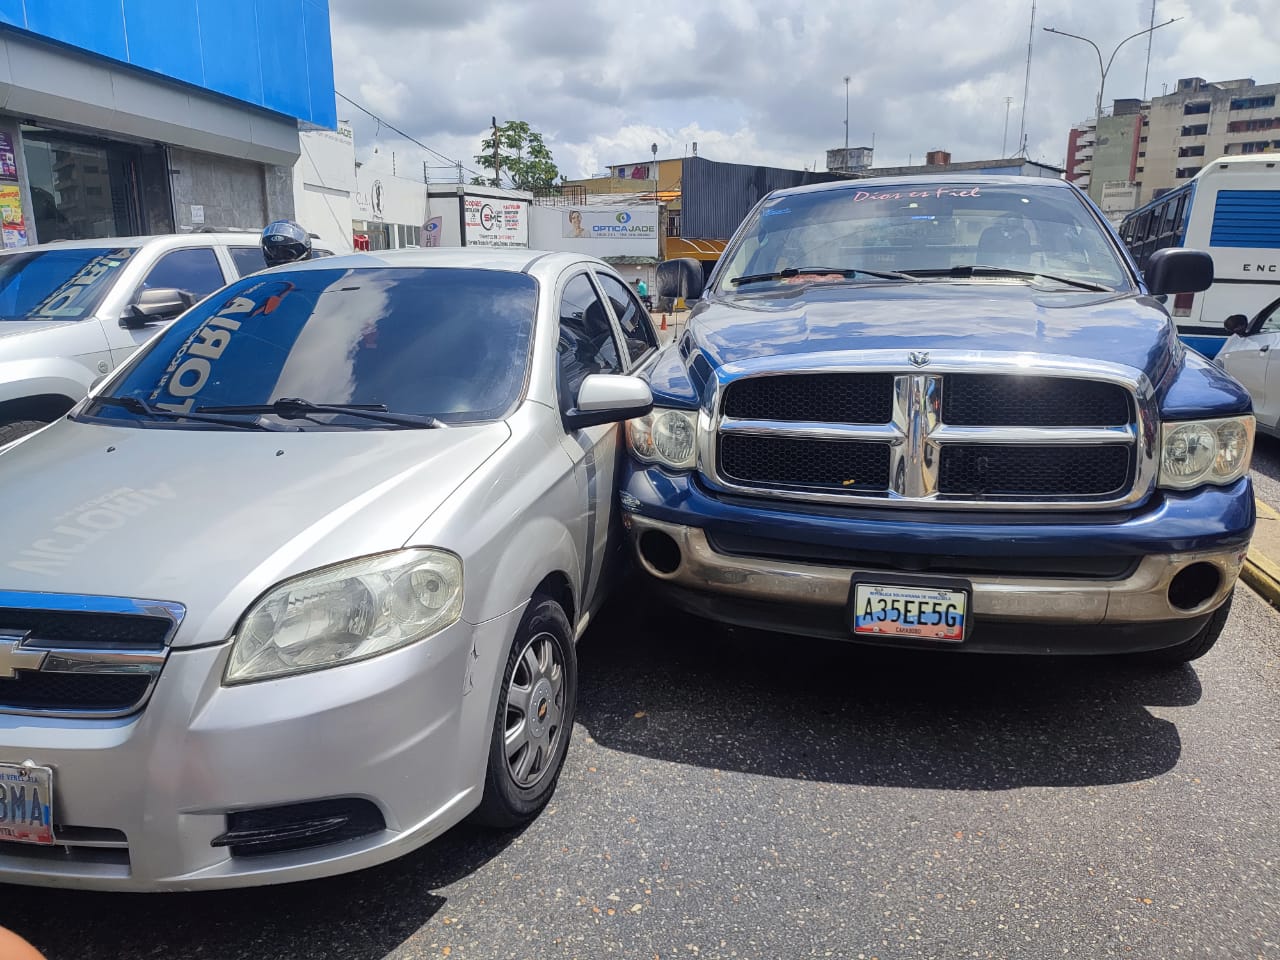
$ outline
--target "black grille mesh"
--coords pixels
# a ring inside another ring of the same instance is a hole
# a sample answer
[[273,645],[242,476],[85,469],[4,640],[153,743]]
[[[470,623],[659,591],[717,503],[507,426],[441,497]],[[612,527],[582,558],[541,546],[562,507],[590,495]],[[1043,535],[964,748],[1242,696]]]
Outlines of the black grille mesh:
[[880,424],[889,422],[892,412],[893,374],[836,374],[805,374],[752,378],[735,382],[727,389],[724,408],[725,415],[741,419],[764,419],[837,423]]
[[149,676],[133,674],[101,674],[18,671],[16,677],[0,679],[0,704],[10,708],[52,710],[102,710],[119,711],[128,710],[140,701],[146,693],[150,680]]
[[31,632],[32,639],[65,646],[85,645],[125,647],[162,647],[172,622],[163,618],[102,613],[60,612],[5,608],[0,610],[0,631]]
[[1125,445],[1079,447],[1012,445],[943,446],[940,463],[939,489],[942,494],[981,497],[999,496],[1100,497],[1122,491],[1130,483],[1131,463],[1130,448]]
[[1030,376],[970,374],[949,374],[944,377],[943,387],[942,418],[945,423],[968,426],[1121,426],[1131,422],[1129,395],[1123,387],[1113,384],[1085,380]]
[[855,491],[882,491],[888,488],[890,451],[888,444],[875,442],[789,438],[785,437],[729,434],[721,438],[721,470],[728,479],[736,483],[767,486],[797,486]]

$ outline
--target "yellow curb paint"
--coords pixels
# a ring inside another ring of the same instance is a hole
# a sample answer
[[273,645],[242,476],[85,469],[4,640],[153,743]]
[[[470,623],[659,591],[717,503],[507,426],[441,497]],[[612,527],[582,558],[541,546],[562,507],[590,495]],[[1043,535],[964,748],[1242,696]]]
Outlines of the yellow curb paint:
[[[1249,552],[1241,572],[1241,578],[1273,606],[1280,607],[1280,565],[1256,548]],[[1255,498],[1255,505],[1259,518],[1270,521],[1280,520],[1280,513],[1260,499]]]

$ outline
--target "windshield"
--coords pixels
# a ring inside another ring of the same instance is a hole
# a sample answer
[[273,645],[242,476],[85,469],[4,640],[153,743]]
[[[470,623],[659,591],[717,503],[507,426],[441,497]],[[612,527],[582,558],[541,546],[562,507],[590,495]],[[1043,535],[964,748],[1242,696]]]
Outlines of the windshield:
[[726,253],[717,284],[722,293],[739,289],[734,279],[765,277],[785,271],[800,273],[740,287],[748,291],[819,279],[848,281],[835,271],[902,271],[928,273],[982,266],[1068,278],[1113,289],[1129,289],[1128,275],[1106,236],[1080,199],[1070,190],[969,182],[946,185],[907,182],[900,184],[860,185],[780,196],[767,201],[750,219],[736,245]]
[[[198,413],[202,408],[264,405],[288,397],[319,405],[382,404],[390,412],[430,416],[446,422],[491,420],[505,416],[522,393],[527,368],[537,299],[536,281],[524,274],[473,269],[377,268],[279,272],[241,280],[186,313],[163,334],[113,390],[115,396],[140,400],[159,411]],[[377,429],[387,424],[349,414],[325,412],[306,420],[280,420],[291,429],[334,426]],[[90,409],[95,418],[141,422],[148,419],[139,409],[98,403]]]
[[91,315],[111,287],[123,266],[135,252],[133,248],[115,247],[55,249],[0,255],[0,320],[79,320]]

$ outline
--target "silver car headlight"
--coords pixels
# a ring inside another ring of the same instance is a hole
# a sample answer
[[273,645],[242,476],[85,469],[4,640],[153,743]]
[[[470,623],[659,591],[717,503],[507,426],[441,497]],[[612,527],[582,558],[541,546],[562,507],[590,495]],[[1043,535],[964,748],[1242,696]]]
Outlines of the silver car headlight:
[[645,416],[627,421],[628,444],[635,457],[642,462],[657,464],[675,470],[691,470],[697,463],[698,412],[666,408],[655,408]]
[[313,671],[373,657],[436,634],[458,620],[462,610],[463,584],[461,559],[449,552],[430,548],[410,548],[393,553],[358,559],[304,574],[273,587],[246,611],[236,628],[223,683],[243,683]]
[[1168,489],[1183,490],[1206,484],[1229,484],[1244,476],[1249,470],[1255,430],[1255,419],[1251,415],[1210,420],[1162,423],[1161,428],[1161,459],[1159,486]]

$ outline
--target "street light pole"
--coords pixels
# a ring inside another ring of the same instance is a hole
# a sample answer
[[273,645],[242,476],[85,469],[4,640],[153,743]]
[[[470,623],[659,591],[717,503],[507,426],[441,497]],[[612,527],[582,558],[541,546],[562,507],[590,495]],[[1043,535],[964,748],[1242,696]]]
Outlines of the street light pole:
[[1113,50],[1110,57],[1104,66],[1101,52],[1096,43],[1085,37],[1048,27],[1043,28],[1045,31],[1083,41],[1091,46],[1097,55],[1100,72],[1100,84],[1097,96],[1095,122],[1100,122],[1106,77],[1120,48],[1126,43],[1135,38],[1149,34],[1156,30],[1176,22],[1182,18],[1176,17],[1133,34],[1120,41]]
[[845,163],[848,163],[847,151],[849,146],[849,88],[851,77],[846,75],[843,79],[846,89],[846,114],[844,122],[845,132],[844,145],[846,153],[845,159]]

